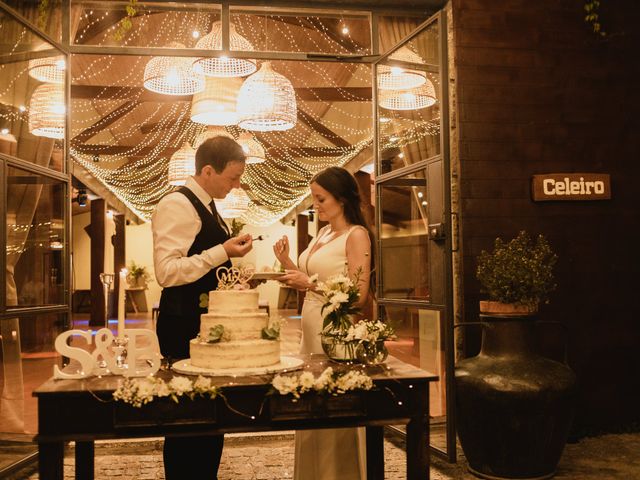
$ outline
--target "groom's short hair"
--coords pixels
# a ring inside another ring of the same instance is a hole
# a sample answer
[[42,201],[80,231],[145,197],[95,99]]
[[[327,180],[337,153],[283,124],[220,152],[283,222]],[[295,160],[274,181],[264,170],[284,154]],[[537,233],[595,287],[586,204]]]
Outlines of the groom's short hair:
[[246,156],[241,146],[234,140],[225,136],[215,136],[204,141],[196,150],[195,159],[196,175],[200,174],[204,166],[209,165],[219,174],[224,170],[228,163],[236,161],[246,161]]

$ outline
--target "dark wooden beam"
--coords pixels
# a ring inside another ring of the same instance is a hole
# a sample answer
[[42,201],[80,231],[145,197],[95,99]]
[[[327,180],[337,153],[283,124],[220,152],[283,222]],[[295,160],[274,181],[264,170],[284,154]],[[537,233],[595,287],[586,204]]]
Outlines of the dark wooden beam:
[[74,142],[83,143],[85,142],[100,132],[104,130],[110,125],[126,115],[140,105],[140,102],[136,101],[128,101],[123,104],[86,129],[79,133],[72,141]]
[[[125,243],[126,222],[125,215],[119,214],[114,216],[115,228],[115,235],[113,239],[114,255],[114,272],[116,272],[114,282],[114,292],[119,292],[119,272],[126,267],[126,256]],[[115,311],[117,312],[117,305],[113,305]]]
[[305,111],[298,106],[298,118],[319,134],[338,147],[345,148],[351,147],[351,144],[334,132],[322,124]]
[[[111,98],[124,99],[134,99],[140,102],[182,102],[191,101],[192,95],[175,96],[171,95],[164,95],[149,91],[142,87],[124,87],[100,85],[71,85],[71,99],[94,99],[98,97],[105,99]],[[372,101],[372,87],[315,87],[309,88],[297,87],[295,91],[298,99],[303,101],[350,102],[361,102]]]
[[[125,155],[129,158],[140,158],[145,156],[152,152],[155,147],[144,147],[140,149],[134,154],[126,154],[136,147],[135,146],[119,145],[77,144],[73,144],[72,147],[78,153],[89,155]],[[340,157],[344,152],[340,149],[329,147],[278,147],[272,146],[266,149],[267,154],[273,156],[284,153],[292,156],[295,158],[303,158],[315,156],[334,157]],[[178,147],[171,147],[159,152],[157,156],[170,156],[178,150]]]
[[105,326],[105,308],[103,286],[100,277],[100,273],[105,272],[104,266],[106,202],[102,199],[94,199],[91,203],[90,224],[91,228],[90,243],[90,279],[91,301],[91,309],[89,326]]

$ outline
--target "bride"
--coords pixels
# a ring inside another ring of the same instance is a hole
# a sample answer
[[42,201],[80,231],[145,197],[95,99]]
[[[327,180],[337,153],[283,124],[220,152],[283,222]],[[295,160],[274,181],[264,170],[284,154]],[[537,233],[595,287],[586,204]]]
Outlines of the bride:
[[[346,169],[338,167],[329,167],[314,176],[310,183],[314,206],[320,220],[328,222],[318,233],[307,249],[299,257],[297,266],[290,258],[289,240],[285,235],[273,247],[276,257],[287,272],[279,280],[295,289],[307,291],[302,310],[302,336],[300,353],[323,353],[320,337],[323,320],[321,309],[324,302],[321,295],[315,292],[315,283],[309,278],[317,274],[321,282],[334,275],[346,272],[352,279],[360,269],[360,307],[367,304],[373,278],[372,234],[368,227],[361,209],[361,201],[357,182]],[[295,459],[294,480],[364,480],[366,476],[365,428],[350,428],[297,431],[295,438]]]

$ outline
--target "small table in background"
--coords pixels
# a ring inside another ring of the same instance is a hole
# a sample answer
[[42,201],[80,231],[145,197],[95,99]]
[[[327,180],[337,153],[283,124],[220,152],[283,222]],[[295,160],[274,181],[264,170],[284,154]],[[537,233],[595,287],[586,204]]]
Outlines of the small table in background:
[[[145,291],[146,291],[146,287],[135,287],[131,288],[125,288],[125,302],[127,306],[124,308],[128,311],[133,310],[134,313],[147,312],[148,310]],[[128,308],[128,304],[130,304],[132,308]]]

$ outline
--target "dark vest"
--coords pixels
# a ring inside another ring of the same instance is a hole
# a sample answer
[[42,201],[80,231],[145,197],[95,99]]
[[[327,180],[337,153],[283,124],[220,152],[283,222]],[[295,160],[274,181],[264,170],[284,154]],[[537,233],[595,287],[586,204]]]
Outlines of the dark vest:
[[[218,281],[216,275],[217,267],[230,267],[232,262],[228,261],[211,270],[199,279],[192,283],[178,286],[164,288],[161,295],[157,328],[158,337],[162,354],[166,357],[179,358],[185,358],[189,356],[189,341],[199,333],[200,323],[200,315],[207,312],[207,306],[200,307],[201,295],[217,288]],[[187,197],[196,210],[202,223],[201,228],[188,251],[187,256],[198,254],[216,245],[224,243],[229,237],[229,232],[222,227],[224,223],[215,210],[213,205],[213,215],[189,188],[182,187],[176,191]]]

